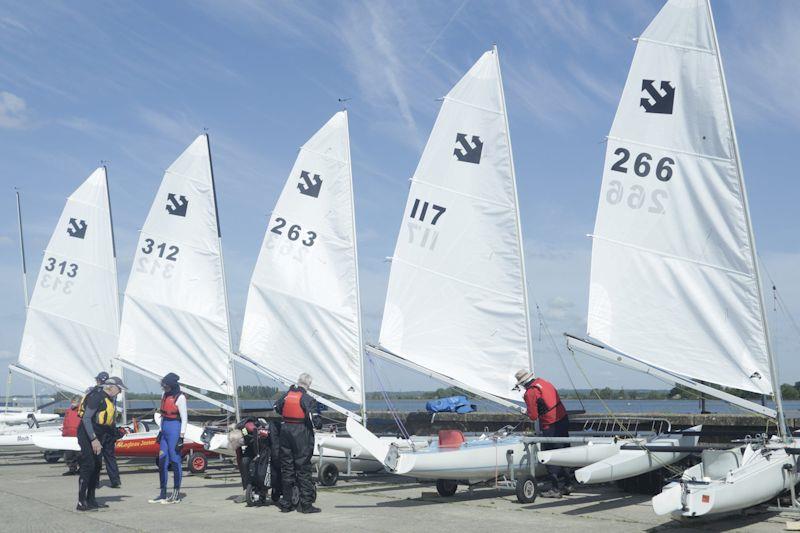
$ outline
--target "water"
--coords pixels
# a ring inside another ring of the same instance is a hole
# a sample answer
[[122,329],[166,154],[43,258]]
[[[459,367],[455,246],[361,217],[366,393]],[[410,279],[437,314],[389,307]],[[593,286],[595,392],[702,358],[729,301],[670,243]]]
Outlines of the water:
[[[696,414],[700,412],[698,400],[607,400],[603,402],[596,400],[583,400],[583,408],[589,414],[608,414],[604,402],[613,413],[683,414]],[[716,400],[706,400],[706,410],[713,413],[728,414],[740,414],[748,412],[722,401]],[[401,412],[425,411],[426,400],[392,400],[394,409]],[[478,412],[507,412],[504,408],[483,399],[471,399],[472,403],[476,405]],[[272,400],[241,400],[240,404],[243,409],[268,409],[272,407]],[[129,408],[139,410],[158,409],[159,400],[130,400]],[[386,411],[388,405],[382,400],[367,400],[367,409],[374,411]],[[206,409],[214,407],[200,400],[189,400],[189,409]],[[582,410],[581,403],[577,400],[563,400],[567,410]],[[800,410],[800,401],[784,401],[785,410]],[[356,411],[357,407],[353,404],[342,402],[343,406]],[[61,402],[53,407],[66,407],[66,402]],[[766,403],[771,406],[771,402]]]

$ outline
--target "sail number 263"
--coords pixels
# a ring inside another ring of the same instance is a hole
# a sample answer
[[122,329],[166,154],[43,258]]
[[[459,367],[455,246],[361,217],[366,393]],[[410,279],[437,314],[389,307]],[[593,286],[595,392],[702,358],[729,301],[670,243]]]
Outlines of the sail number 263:
[[[286,230],[287,220],[281,217],[275,217],[275,225],[270,228],[271,232],[278,235],[284,235],[291,241],[299,240],[301,236],[302,227],[298,225],[290,225]],[[313,231],[305,231],[305,238],[300,241],[305,246],[312,247],[317,237],[317,233]]]

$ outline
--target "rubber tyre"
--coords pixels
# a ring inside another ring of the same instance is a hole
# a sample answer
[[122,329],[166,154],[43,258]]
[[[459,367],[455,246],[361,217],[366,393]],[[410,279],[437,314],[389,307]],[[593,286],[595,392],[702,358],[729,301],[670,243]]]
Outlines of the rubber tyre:
[[458,486],[458,482],[454,480],[443,479],[439,479],[436,483],[436,488],[439,495],[443,497],[452,497],[456,493]]
[[339,473],[338,469],[336,465],[332,463],[326,463],[321,466],[318,476],[319,484],[323,486],[335,486],[338,480]]
[[194,474],[201,474],[205,472],[207,467],[208,461],[205,455],[201,453],[197,453],[193,452],[188,457],[188,467],[190,472]]
[[296,484],[292,488],[291,502],[292,506],[292,507],[296,508],[299,504],[300,500],[300,493],[299,488]]
[[58,462],[63,456],[63,452],[59,451],[44,451],[43,456],[45,461],[50,464],[54,464]]
[[523,475],[516,480],[516,494],[518,502],[526,504],[533,503],[536,499],[538,493],[537,486],[535,479],[529,475]]

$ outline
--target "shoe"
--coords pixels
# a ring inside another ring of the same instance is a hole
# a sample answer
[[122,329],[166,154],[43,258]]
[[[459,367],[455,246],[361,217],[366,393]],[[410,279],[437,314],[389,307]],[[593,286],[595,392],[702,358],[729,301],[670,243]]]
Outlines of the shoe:
[[245,503],[247,502],[247,498],[246,495],[239,495],[232,501],[237,504]]
[[558,499],[562,497],[562,494],[560,490],[554,489],[550,489],[546,491],[545,491],[540,494],[541,497],[546,498],[553,498]]
[[89,509],[107,508],[108,506],[107,504],[98,502],[95,498],[89,497],[86,502],[86,503]]
[[121,488],[121,482],[115,482],[117,483],[112,483],[110,484],[110,488],[116,489]]
[[294,507],[281,507],[280,510],[283,513],[287,513],[292,512],[295,510]]
[[77,471],[67,471],[62,473],[62,476],[68,476],[77,475],[80,473]]
[[83,511],[81,512],[94,510],[96,509],[90,507],[87,502],[79,500],[76,506],[76,511]]
[[567,484],[561,488],[561,494],[565,496],[569,496],[574,490],[574,486],[570,483]]
[[173,491],[167,499],[162,501],[163,504],[176,504],[181,503],[181,499],[179,491],[179,489],[174,489]]
[[298,512],[300,513],[307,514],[320,513],[321,509],[316,507],[312,505],[310,505],[306,507],[302,507],[298,508]]
[[159,504],[164,502],[168,499],[167,498],[166,490],[165,489],[160,492],[160,493],[158,497],[148,500],[148,503]]

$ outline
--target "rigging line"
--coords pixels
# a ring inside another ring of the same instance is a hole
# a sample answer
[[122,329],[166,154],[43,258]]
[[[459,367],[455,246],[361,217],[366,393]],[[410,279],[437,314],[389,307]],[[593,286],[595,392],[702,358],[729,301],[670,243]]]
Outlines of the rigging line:
[[792,314],[786,305],[781,293],[777,289],[776,284],[764,260],[759,257],[761,265],[768,278],[771,285],[772,285],[774,297],[777,299],[778,305],[782,310],[794,329],[798,333],[798,337],[800,337],[800,327]]
[[549,339],[558,357],[564,371],[583,410],[585,411],[585,407],[582,401],[582,399],[572,378],[562,354],[553,336],[537,301],[535,299],[534,301],[539,319],[540,327],[540,336],[543,329]]
[[370,365],[377,380],[383,396],[390,413],[404,438],[410,441],[410,435],[397,414],[384,386],[379,373],[374,362],[374,357],[367,355]]

